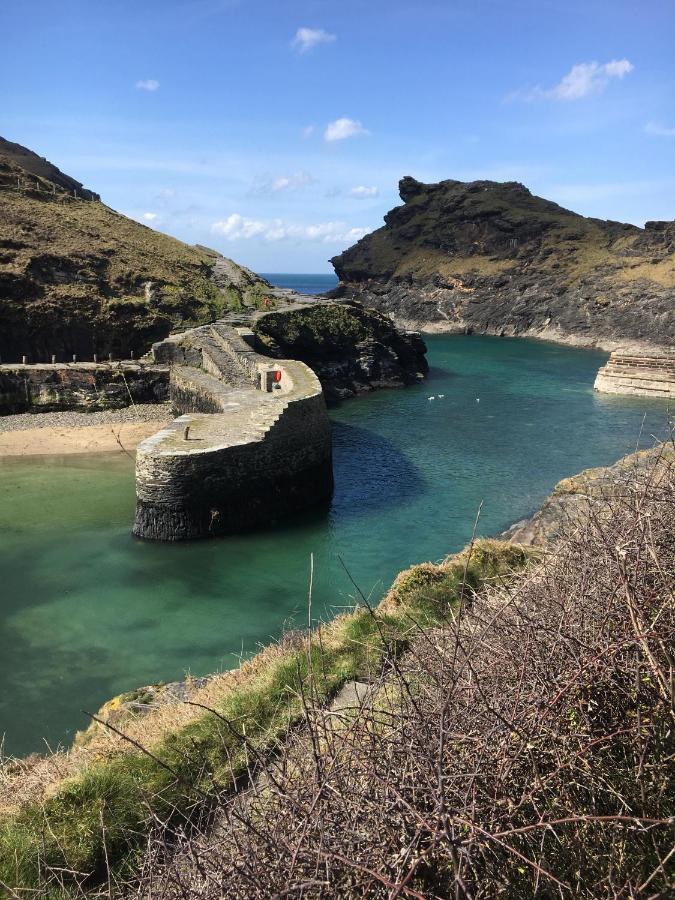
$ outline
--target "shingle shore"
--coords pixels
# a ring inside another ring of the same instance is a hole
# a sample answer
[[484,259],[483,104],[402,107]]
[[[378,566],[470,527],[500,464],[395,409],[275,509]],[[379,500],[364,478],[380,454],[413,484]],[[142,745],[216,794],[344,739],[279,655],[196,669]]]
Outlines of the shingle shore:
[[168,420],[172,417],[170,404],[139,404],[132,407],[90,412],[65,411],[42,413],[23,413],[0,417],[0,433],[40,428],[79,428],[87,426],[151,421]]

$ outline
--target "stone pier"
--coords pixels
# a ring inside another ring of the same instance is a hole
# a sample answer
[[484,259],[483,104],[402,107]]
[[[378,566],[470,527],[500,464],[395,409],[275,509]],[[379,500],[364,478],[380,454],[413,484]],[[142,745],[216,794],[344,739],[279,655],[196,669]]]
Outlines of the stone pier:
[[152,347],[156,362],[171,364],[171,398],[178,417],[168,426],[139,445],[136,467],[137,504],[134,534],[144,539],[174,541],[229,534],[271,524],[280,518],[328,500],[333,490],[331,432],[319,379],[307,365],[293,360],[273,360],[255,352],[240,331],[218,322],[174,337]]
[[656,351],[637,351],[619,350],[612,352],[605,366],[599,370],[594,386],[595,390],[608,393],[628,394],[661,398],[675,399],[675,352],[665,349]]

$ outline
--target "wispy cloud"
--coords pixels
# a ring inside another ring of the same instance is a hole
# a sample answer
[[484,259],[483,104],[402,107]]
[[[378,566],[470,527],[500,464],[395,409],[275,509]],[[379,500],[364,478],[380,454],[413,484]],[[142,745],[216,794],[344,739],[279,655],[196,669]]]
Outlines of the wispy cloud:
[[308,125],[301,130],[302,138],[306,140],[312,136],[315,130],[315,125]]
[[328,32],[323,29],[315,29],[307,27],[299,27],[291,45],[295,49],[300,53],[303,54],[322,44],[333,43],[336,39],[336,35]]
[[324,139],[328,142],[333,142],[342,140],[357,136],[370,134],[368,130],[364,128],[361,122],[347,117],[342,117],[328,124],[324,133]]
[[154,92],[158,90],[160,86],[159,80],[151,79],[137,81],[135,85],[137,89],[146,91],[150,92]]
[[374,198],[379,196],[379,189],[375,186],[368,186],[360,185],[350,189],[348,193],[350,197],[360,199]]
[[655,122],[650,122],[645,125],[644,131],[651,135],[662,137],[675,137],[675,127],[665,126],[663,124]]
[[336,221],[305,225],[289,222],[282,219],[261,220],[244,217],[237,213],[233,213],[225,219],[214,222],[211,227],[212,231],[230,241],[245,240],[258,237],[271,242],[288,240],[303,241],[317,241],[328,244],[352,244],[367,234],[373,229],[360,227],[350,227],[347,223]]
[[594,61],[576,64],[570,70],[557,84],[550,88],[546,89],[539,86],[529,89],[515,91],[506,98],[509,100],[523,100],[527,101],[540,100],[572,101],[582,99],[592,95],[601,93],[612,79],[622,79],[634,70],[633,64],[625,58],[620,60],[615,60],[602,64]]
[[142,215],[143,220],[149,223],[155,222],[158,218],[158,214],[153,212],[144,212]]
[[256,194],[274,194],[286,191],[296,191],[314,183],[315,179],[308,173],[304,171],[299,171],[292,175],[288,175],[272,176],[268,175],[260,176],[254,180],[254,182],[251,193]]

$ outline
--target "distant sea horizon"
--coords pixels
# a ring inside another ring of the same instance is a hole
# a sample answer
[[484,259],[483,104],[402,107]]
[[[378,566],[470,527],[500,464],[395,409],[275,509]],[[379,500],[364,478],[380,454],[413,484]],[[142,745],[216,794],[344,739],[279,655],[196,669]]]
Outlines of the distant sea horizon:
[[272,284],[278,287],[289,289],[305,294],[321,294],[336,288],[339,282],[335,273],[258,273]]

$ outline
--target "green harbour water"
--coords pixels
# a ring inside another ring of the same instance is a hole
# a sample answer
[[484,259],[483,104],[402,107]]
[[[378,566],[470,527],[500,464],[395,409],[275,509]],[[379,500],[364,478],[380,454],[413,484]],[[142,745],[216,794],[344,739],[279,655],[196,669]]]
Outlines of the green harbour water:
[[403,390],[380,391],[345,403],[330,412],[334,427],[336,494],[329,508],[316,511],[262,532],[215,541],[169,545],[139,542],[130,536],[134,504],[133,464],[124,454],[0,460],[0,734],[5,733],[5,753],[21,754],[68,742],[87,721],[81,710],[94,711],[114,694],[142,685],[231,667],[260,644],[278,637],[285,628],[306,623],[310,554],[314,554],[314,620],[353,605],[355,591],[340,562],[341,556],[362,591],[376,601],[401,568],[458,550],[469,540],[479,503],[483,502],[478,532],[487,536],[534,512],[559,479],[587,467],[607,464],[667,433],[667,406],[661,401],[594,394],[591,385],[607,355],[534,341],[462,336],[428,337],[431,370],[428,382]]

